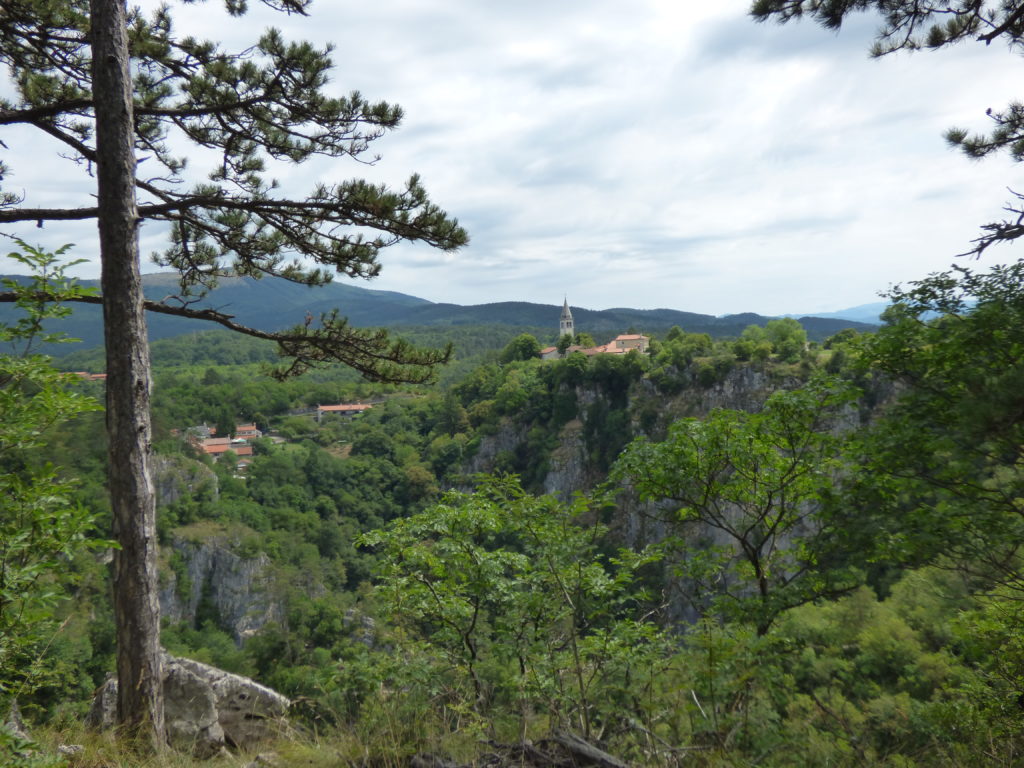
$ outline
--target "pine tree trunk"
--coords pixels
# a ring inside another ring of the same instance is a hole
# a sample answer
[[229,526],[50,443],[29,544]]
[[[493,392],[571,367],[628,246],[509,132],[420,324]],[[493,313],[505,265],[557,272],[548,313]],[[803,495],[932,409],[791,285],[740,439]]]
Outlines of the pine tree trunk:
[[120,547],[114,554],[114,598],[117,640],[118,718],[121,734],[145,751],[161,751],[165,743],[157,592],[155,500],[151,477],[150,368],[139,261],[132,98],[124,0],[91,0],[93,94],[95,106],[100,249],[107,370],[106,418],[109,443],[109,486],[113,515],[113,530]]

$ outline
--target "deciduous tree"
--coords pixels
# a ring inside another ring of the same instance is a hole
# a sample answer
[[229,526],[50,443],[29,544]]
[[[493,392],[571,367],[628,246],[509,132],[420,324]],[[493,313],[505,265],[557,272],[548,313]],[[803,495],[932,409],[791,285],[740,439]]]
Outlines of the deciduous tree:
[[590,501],[581,497],[564,506],[551,496],[535,497],[525,494],[514,477],[485,478],[475,494],[449,493],[436,505],[416,515],[396,520],[386,529],[363,535],[362,542],[380,549],[379,593],[397,622],[420,636],[472,685],[474,709],[485,714],[494,700],[516,700],[522,715],[521,736],[533,709],[545,709],[553,722],[588,734],[635,714],[636,692],[658,664],[662,639],[653,624],[634,618],[638,605],[637,570],[655,558],[649,553],[621,552],[607,560],[600,555],[605,526],[583,521],[593,514]]
[[[66,307],[38,301],[39,292],[70,299],[82,290],[65,278],[57,256],[23,244],[23,250],[10,255],[35,273],[28,283],[4,279],[4,287],[19,295],[18,307],[25,313],[12,325],[0,326],[0,341],[8,352],[0,356],[0,712],[6,713],[10,700],[31,694],[35,688],[47,682],[52,665],[45,651],[59,630],[52,609],[63,598],[68,559],[87,546],[86,537],[94,522],[90,513],[71,501],[72,482],[54,467],[41,461],[38,455],[48,431],[79,414],[99,409],[99,403],[75,391],[73,375],[59,373],[32,346],[41,341],[60,341],[42,329],[44,319],[68,313]],[[0,764],[11,760],[0,739]]]
[[886,313],[887,324],[876,334],[862,340],[860,364],[865,371],[880,371],[904,386],[863,443],[861,489],[869,492],[869,508],[878,513],[877,527],[897,549],[894,555],[920,560],[939,555],[951,557],[988,583],[1000,582],[1016,593],[1024,593],[1024,572],[1020,552],[1024,536],[1024,347],[1024,263],[979,272],[961,268],[921,280],[888,293],[894,304]]
[[518,336],[509,343],[502,351],[499,358],[500,362],[504,363],[508,363],[533,359],[540,357],[541,348],[539,342],[532,334],[524,333]]
[[760,414],[718,409],[703,419],[682,419],[671,426],[665,441],[655,443],[641,437],[626,448],[613,469],[612,479],[635,490],[642,500],[654,502],[677,540],[681,577],[695,590],[698,607],[722,612],[750,622],[762,636],[782,610],[846,589],[856,583],[855,574],[840,568],[823,568],[823,554],[830,549],[834,532],[823,512],[823,504],[837,483],[842,439],[833,433],[832,418],[854,395],[850,387],[836,380],[821,378],[796,391],[774,393]]

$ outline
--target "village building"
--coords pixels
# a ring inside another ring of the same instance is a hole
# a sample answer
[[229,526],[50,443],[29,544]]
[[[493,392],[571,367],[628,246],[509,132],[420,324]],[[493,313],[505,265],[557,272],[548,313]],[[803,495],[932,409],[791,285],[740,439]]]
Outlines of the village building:
[[204,422],[203,424],[185,428],[186,435],[190,442],[201,441],[213,437],[216,433],[216,426],[207,426]]
[[255,439],[262,437],[263,433],[258,429],[254,423],[246,424],[237,425],[235,429],[235,437],[246,440]]
[[227,452],[231,451],[237,456],[249,456],[253,455],[253,446],[243,439],[234,438],[217,438],[213,437],[198,441],[198,444],[193,443],[200,450],[204,453],[213,457],[214,461]]
[[641,353],[646,353],[649,345],[649,338],[640,334],[624,334],[618,336],[606,345],[593,348],[585,353],[594,354],[602,353],[605,354],[625,354],[634,349]]
[[322,422],[323,416],[339,416],[351,419],[369,409],[373,406],[369,404],[337,404],[333,405],[317,405],[316,418],[318,423]]

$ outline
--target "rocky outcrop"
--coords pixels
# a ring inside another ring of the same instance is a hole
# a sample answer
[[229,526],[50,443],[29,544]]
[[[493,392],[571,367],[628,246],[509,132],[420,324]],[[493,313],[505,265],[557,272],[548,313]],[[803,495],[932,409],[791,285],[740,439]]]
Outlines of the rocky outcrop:
[[587,450],[583,432],[584,424],[580,419],[574,419],[564,425],[559,435],[559,443],[549,458],[549,469],[543,484],[544,493],[555,495],[568,500],[577,489],[586,489],[591,488],[603,479],[600,474],[595,472],[587,460]]
[[[164,653],[163,664],[166,730],[169,744],[176,749],[203,758],[220,754],[227,747],[246,749],[279,735],[287,727],[286,714],[291,702],[286,697],[248,678],[223,671],[215,667]],[[91,728],[102,730],[113,728],[116,718],[117,681],[111,676],[97,692],[86,721]]]
[[[683,417],[700,417],[717,408],[758,411],[773,392],[800,386],[802,382],[796,378],[779,379],[752,365],[738,365],[713,384],[705,387],[698,383],[698,365],[674,374],[685,383],[678,395],[668,396],[658,391],[650,379],[642,379],[632,385],[626,405],[631,417],[631,435],[647,433],[654,439],[661,437],[671,422]],[[544,492],[568,499],[576,492],[590,490],[605,480],[605,474],[593,466],[585,436],[588,413],[602,399],[612,408],[607,395],[598,387],[577,386],[574,391],[578,416],[562,427],[557,445],[548,458],[548,471],[542,482]],[[483,437],[463,469],[466,475],[493,472],[501,454],[521,452],[531,427],[509,418],[502,422],[494,433]],[[638,414],[645,404],[650,409],[653,403],[656,416],[652,423],[642,424]]]
[[[700,383],[699,365],[672,373],[683,384],[678,394],[668,396],[658,390],[653,381],[644,377],[631,386],[626,405],[629,416],[629,437],[645,434],[653,440],[663,439],[669,425],[681,418],[702,418],[716,408],[758,412],[774,392],[799,388],[804,382],[795,376],[781,377],[753,364],[737,365],[708,386]],[[543,492],[568,500],[577,492],[590,490],[606,480],[606,474],[595,467],[591,454],[594,446],[586,442],[588,414],[603,399],[611,407],[606,395],[597,387],[578,386],[574,391],[578,416],[561,427],[557,444],[548,457],[547,472],[542,481]],[[507,418],[492,435],[483,437],[475,452],[465,465],[465,474],[494,472],[500,454],[522,452],[532,426]],[[624,542],[636,544],[658,540],[664,536],[663,523],[626,497],[620,500],[622,507],[617,524]],[[848,406],[832,426],[838,432],[847,431],[868,420],[878,404],[892,398],[892,385],[874,381],[858,407]]]
[[495,433],[484,437],[467,464],[466,473],[470,475],[480,473],[491,472],[499,455],[504,452],[514,452],[519,445],[526,439],[526,428],[519,424],[514,424],[510,421],[505,421],[499,427]]
[[[748,411],[759,411],[768,397],[777,390],[799,386],[799,380],[775,380],[764,372],[748,365],[732,369],[720,382],[708,387],[698,385],[696,366],[678,374],[689,383],[676,396],[667,396],[657,390],[653,382],[644,378],[631,387],[626,408],[630,415],[630,436],[648,434],[653,440],[662,437],[670,424],[680,418],[704,416],[713,409],[724,408]],[[587,415],[594,404],[603,397],[600,391],[579,386],[575,393],[578,406],[578,417],[564,426],[559,436],[559,443],[550,456],[548,472],[543,483],[543,491],[568,500],[575,492],[590,490],[606,480],[605,474],[594,467],[590,455],[593,446],[588,446],[585,437]],[[640,416],[645,411],[654,413],[654,418]]]
[[198,461],[179,455],[167,455],[155,454],[153,458],[153,477],[158,507],[166,506],[185,498],[195,498],[205,495],[212,499],[218,496],[218,483],[216,475],[212,469]]
[[209,601],[221,626],[231,632],[237,644],[241,644],[269,622],[283,620],[283,605],[273,597],[271,561],[265,553],[244,555],[237,552],[243,537],[242,533],[219,528],[197,531],[186,528],[172,534],[159,594],[162,615],[172,622],[195,622],[202,602]]

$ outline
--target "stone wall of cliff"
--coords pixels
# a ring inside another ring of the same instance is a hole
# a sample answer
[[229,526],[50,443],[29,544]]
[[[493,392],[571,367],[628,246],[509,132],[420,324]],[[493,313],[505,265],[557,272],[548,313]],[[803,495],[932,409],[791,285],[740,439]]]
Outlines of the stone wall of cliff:
[[[668,425],[682,417],[701,417],[717,407],[756,412],[774,391],[800,386],[798,378],[775,378],[755,366],[737,366],[716,383],[706,387],[698,386],[695,370],[682,373],[691,382],[677,394],[669,397],[659,392],[649,379],[641,379],[630,388],[626,408],[629,415],[627,440],[643,434],[655,439],[664,434]],[[556,445],[548,458],[548,470],[543,479],[542,491],[568,499],[574,492],[591,490],[606,479],[606,472],[592,460],[593,446],[588,444],[587,421],[595,406],[603,400],[609,408],[614,406],[604,393],[595,388],[577,387],[575,391],[578,415],[560,428]],[[524,445],[531,425],[506,419],[495,433],[482,439],[477,450],[464,467],[466,474],[494,471],[497,457],[504,453],[514,453]]]
[[185,498],[193,498],[204,494],[216,499],[218,492],[218,478],[211,468],[201,462],[182,455],[171,455],[157,454],[153,456],[153,475],[158,508],[175,503]]
[[209,522],[174,530],[162,553],[160,601],[162,615],[173,623],[184,622],[195,623],[203,600],[208,601],[222,628],[231,633],[239,646],[269,622],[283,620],[283,605],[274,595],[272,562],[265,553],[246,553],[244,542],[247,532],[240,528],[233,531]]

